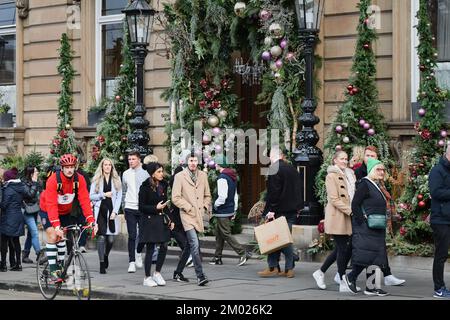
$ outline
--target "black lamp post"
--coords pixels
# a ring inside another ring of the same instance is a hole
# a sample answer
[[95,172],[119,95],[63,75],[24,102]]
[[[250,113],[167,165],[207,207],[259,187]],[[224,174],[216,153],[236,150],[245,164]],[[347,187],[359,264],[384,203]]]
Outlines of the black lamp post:
[[315,195],[315,177],[320,168],[322,161],[322,152],[316,145],[319,140],[319,136],[313,126],[321,121],[314,113],[316,106],[313,89],[314,57],[314,48],[317,41],[324,4],[325,0],[295,0],[295,5],[300,37],[304,45],[305,63],[305,79],[306,89],[305,98],[302,104],[302,113],[298,120],[302,126],[302,130],[296,134],[297,146],[294,152],[294,159],[299,170],[302,174],[304,181],[304,195],[305,207],[299,218],[299,224],[304,225],[316,225],[321,221],[323,211]]
[[5,47],[7,42],[1,35],[0,37],[0,68],[3,63]]
[[131,43],[131,50],[136,66],[136,86],[135,99],[136,103],[134,113],[134,118],[129,122],[133,128],[133,132],[129,134],[128,138],[130,145],[126,152],[134,151],[138,151],[143,158],[152,151],[148,145],[150,139],[147,130],[150,123],[145,118],[146,111],[144,103],[144,64],[147,53],[147,46],[149,42],[149,36],[152,30],[154,16],[156,12],[145,0],[134,0],[131,4],[122,11],[126,16]]

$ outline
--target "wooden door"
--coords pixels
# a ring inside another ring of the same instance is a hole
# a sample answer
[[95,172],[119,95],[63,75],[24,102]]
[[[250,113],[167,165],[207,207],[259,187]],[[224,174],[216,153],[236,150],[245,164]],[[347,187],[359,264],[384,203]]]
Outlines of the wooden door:
[[[242,207],[241,209],[242,221],[245,222],[248,214],[253,205],[258,201],[259,201],[261,192],[266,189],[266,182],[265,177],[261,175],[260,170],[262,166],[258,158],[257,164],[249,164],[249,158],[248,153],[249,149],[247,143],[246,152],[246,160],[244,164],[238,166],[240,181],[238,188]],[[267,109],[267,105],[257,105],[254,103],[261,90],[261,85],[255,85],[251,86],[247,84],[243,84],[240,76],[235,75],[236,93],[241,100],[240,104],[239,125],[249,124],[249,127],[255,129],[256,133],[260,129],[266,129],[268,123],[266,115],[261,116]]]

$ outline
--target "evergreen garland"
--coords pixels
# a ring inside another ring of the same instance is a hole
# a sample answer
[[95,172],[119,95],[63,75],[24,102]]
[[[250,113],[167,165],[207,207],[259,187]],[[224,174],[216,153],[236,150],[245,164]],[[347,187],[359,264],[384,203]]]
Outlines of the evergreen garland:
[[58,99],[58,112],[57,135],[55,135],[50,146],[50,154],[47,160],[47,166],[51,166],[57,163],[59,159],[63,154],[70,153],[77,155],[76,151],[77,147],[75,139],[75,134],[71,127],[73,118],[71,112],[73,101],[72,82],[74,78],[75,71],[72,65],[74,51],[72,49],[67,34],[63,33],[60,41],[61,45],[58,51],[60,61],[57,68],[58,74],[62,77],[60,95]]
[[412,248],[419,254],[427,255],[431,253],[432,236],[429,221],[430,207],[431,203],[428,185],[428,174],[432,168],[443,154],[444,147],[447,143],[447,127],[444,121],[445,100],[449,98],[448,92],[439,88],[434,71],[437,66],[436,62],[438,54],[433,44],[434,38],[431,26],[427,0],[421,0],[419,10],[417,14],[418,22],[417,29],[420,42],[417,48],[419,58],[420,80],[420,87],[417,98],[420,105],[419,114],[420,121],[415,124],[417,134],[414,139],[414,148],[411,152],[409,162],[409,175],[407,184],[398,206],[401,224],[398,235],[393,241],[395,252],[402,254],[408,254]]
[[343,150],[351,157],[353,147],[373,145],[379,149],[379,159],[386,164],[390,163],[388,140],[382,114],[379,109],[378,96],[378,90],[376,86],[376,58],[371,45],[376,41],[377,37],[375,29],[370,27],[371,18],[367,13],[367,9],[371,4],[371,0],[361,0],[358,5],[360,12],[358,28],[358,36],[349,84],[345,93],[345,100],[339,110],[331,126],[331,130],[326,139],[324,147],[325,159],[316,177],[316,193],[321,204],[326,205],[326,196],[325,179],[334,151]]
[[114,91],[114,97],[107,100],[107,108],[104,120],[98,125],[91,153],[92,158],[89,162],[89,172],[94,173],[101,159],[106,157],[113,160],[119,173],[127,169],[127,161],[125,161],[125,152],[128,147],[128,134],[132,131],[129,122],[133,114],[135,103],[134,98],[135,76],[135,67],[130,48],[130,42],[127,25],[123,23],[123,35],[124,43],[122,49],[122,55],[123,59],[118,76],[118,83]]

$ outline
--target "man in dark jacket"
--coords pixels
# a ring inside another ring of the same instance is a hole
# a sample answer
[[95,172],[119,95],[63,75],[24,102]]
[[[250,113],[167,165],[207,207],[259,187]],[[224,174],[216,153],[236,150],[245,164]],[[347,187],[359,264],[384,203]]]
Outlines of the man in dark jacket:
[[429,175],[429,186],[431,198],[431,215],[430,220],[435,246],[435,250],[433,266],[434,297],[439,298],[450,298],[450,291],[446,288],[444,280],[444,267],[448,257],[448,250],[450,242],[450,145],[447,145],[446,153],[432,169]]
[[223,155],[217,155],[214,160],[219,174],[217,181],[217,197],[214,202],[214,207],[213,214],[216,218],[216,225],[215,232],[216,240],[215,255],[210,264],[213,265],[223,265],[221,257],[225,242],[226,241],[240,257],[238,266],[243,266],[251,255],[246,250],[244,246],[239,243],[231,233],[231,222],[235,217],[236,211],[238,207],[237,180],[237,175],[235,170],[230,168]]
[[[271,219],[286,216],[290,231],[296,220],[298,211],[304,207],[304,201],[302,196],[304,192],[300,175],[294,166],[289,164],[283,160],[283,152],[276,146],[270,150],[270,157],[271,165],[269,169],[267,184],[266,208],[263,212],[267,212],[265,219]],[[262,277],[269,277],[277,275],[284,276],[290,278],[294,277],[294,266],[293,247],[292,244],[284,248],[268,255],[268,268],[257,274]],[[281,252],[285,255],[285,272],[278,272],[277,266]]]

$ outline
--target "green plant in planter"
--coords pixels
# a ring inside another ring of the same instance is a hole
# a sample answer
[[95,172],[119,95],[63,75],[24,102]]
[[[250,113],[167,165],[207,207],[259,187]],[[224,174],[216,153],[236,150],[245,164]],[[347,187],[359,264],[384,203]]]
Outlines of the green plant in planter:
[[97,112],[99,113],[107,110],[107,108],[110,102],[110,99],[105,97],[99,102],[101,103],[95,103],[95,105],[90,107],[89,110],[91,112]]
[[11,108],[10,107],[7,103],[4,103],[0,105],[0,114],[7,114]]

